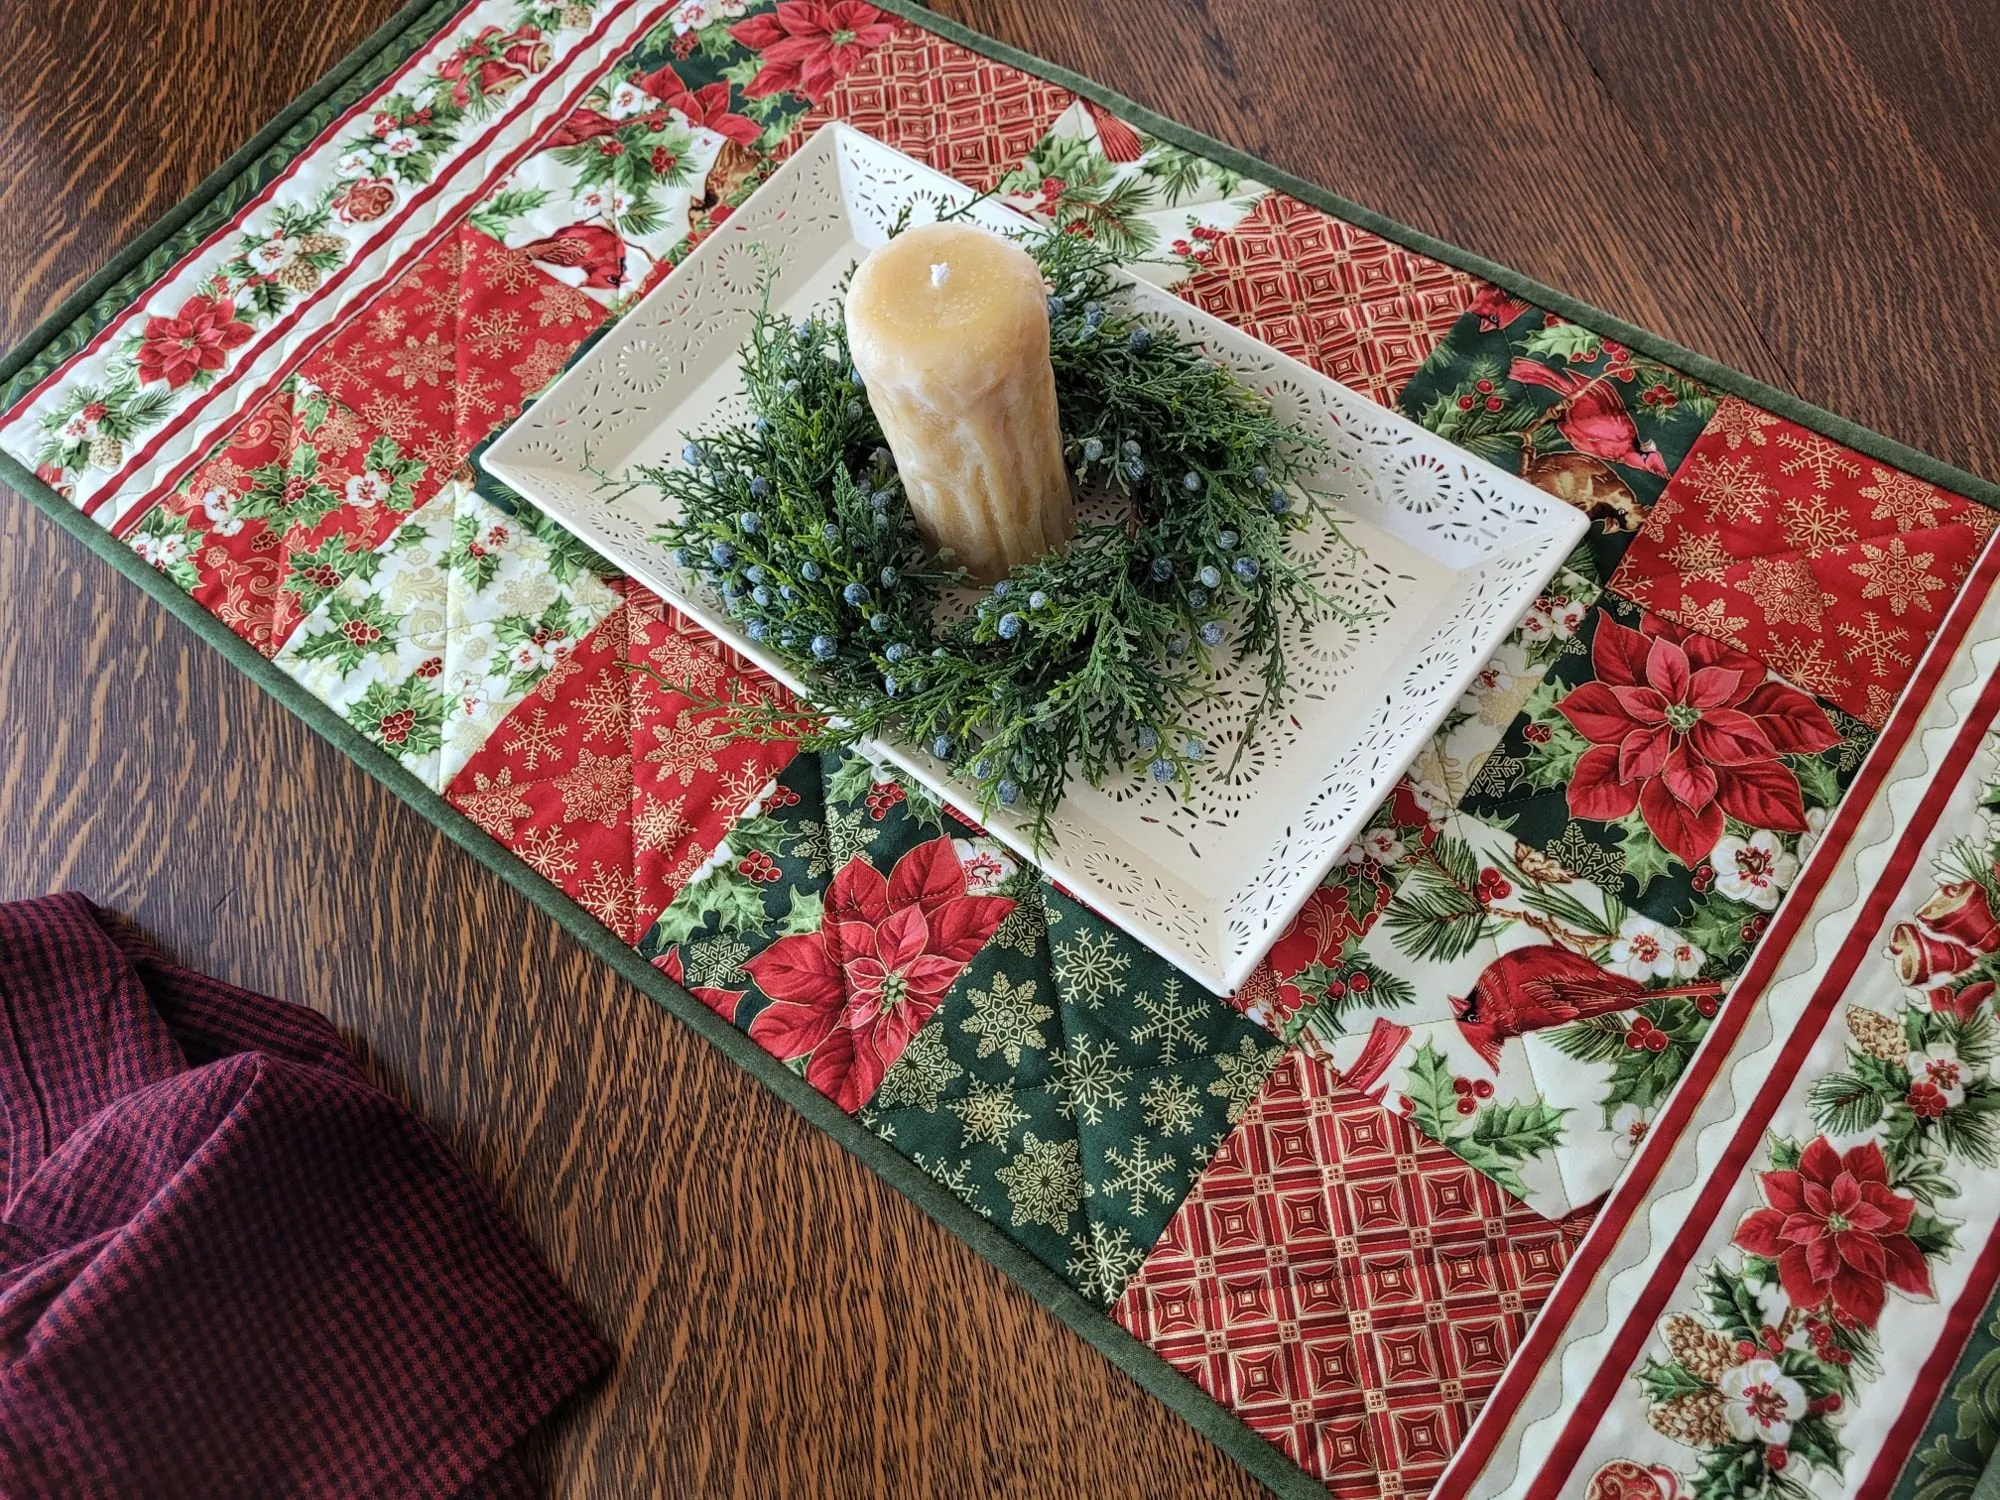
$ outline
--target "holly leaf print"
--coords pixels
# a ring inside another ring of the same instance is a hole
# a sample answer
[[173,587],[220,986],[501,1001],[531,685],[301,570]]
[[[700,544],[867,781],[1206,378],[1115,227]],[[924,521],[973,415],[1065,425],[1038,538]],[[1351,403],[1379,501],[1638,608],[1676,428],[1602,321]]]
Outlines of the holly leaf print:
[[1519,346],[1529,355],[1544,358],[1560,358],[1571,361],[1585,362],[1594,359],[1601,351],[1602,344],[1600,336],[1588,329],[1573,323],[1559,322],[1535,329]]
[[1446,1143],[1458,1122],[1456,1111],[1457,1096],[1452,1086],[1453,1073],[1446,1059],[1426,1040],[1420,1046],[1408,1069],[1405,1092],[1410,1104],[1412,1118],[1425,1133],[1440,1143]]

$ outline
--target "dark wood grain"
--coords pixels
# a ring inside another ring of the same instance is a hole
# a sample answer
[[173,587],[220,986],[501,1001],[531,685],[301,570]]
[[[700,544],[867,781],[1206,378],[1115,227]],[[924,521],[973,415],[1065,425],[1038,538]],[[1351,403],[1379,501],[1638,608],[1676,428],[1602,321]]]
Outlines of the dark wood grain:
[[[496,1190],[623,1353],[619,1373],[538,1444],[553,1490],[572,1495],[1248,1496],[1257,1486],[981,1261],[635,992],[71,541],[10,496],[0,526],[0,897],[74,886],[129,911],[193,965],[323,1009]],[[952,0],[939,8],[1415,225],[1494,257],[1942,457],[1990,474],[2000,470],[2000,201],[1994,194],[2000,16],[1987,7],[1904,6],[1872,0],[1775,0],[1758,7],[1684,0],[1472,0],[1418,5],[1307,0]],[[260,0],[11,0],[0,8],[0,343],[16,337],[386,15],[392,0],[299,6]]]

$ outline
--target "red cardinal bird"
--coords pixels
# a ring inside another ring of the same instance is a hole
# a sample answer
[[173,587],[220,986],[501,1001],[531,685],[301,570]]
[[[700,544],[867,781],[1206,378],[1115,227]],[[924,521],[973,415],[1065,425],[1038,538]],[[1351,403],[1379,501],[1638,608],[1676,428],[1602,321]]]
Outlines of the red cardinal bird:
[[558,125],[543,141],[541,149],[548,150],[585,143],[590,140],[615,133],[619,127],[619,123],[588,107],[580,107]]
[[1379,1017],[1374,1022],[1366,1042],[1351,1065],[1341,1071],[1342,1080],[1349,1086],[1381,1102],[1386,1092],[1382,1081],[1389,1067],[1411,1034],[1410,1028]]
[[1553,945],[1539,945],[1507,951],[1488,964],[1465,997],[1451,1000],[1460,1028],[1469,1044],[1497,1071],[1503,1041],[1526,1033],[1637,1006],[1663,998],[1717,996],[1723,987],[1715,981],[1698,981],[1674,987],[1649,989],[1633,979],[1603,969],[1583,956]]
[[624,283],[625,244],[613,230],[598,225],[572,224],[549,236],[518,247],[530,259],[552,266],[583,269],[587,272],[582,287],[615,290]]
[[1604,376],[1587,376],[1555,370],[1529,359],[1516,357],[1509,368],[1509,378],[1517,383],[1543,386],[1564,397],[1554,410],[1557,427],[1577,452],[1664,477],[1670,474],[1652,439],[1641,441],[1635,424],[1615,388]]
[[1482,287],[1469,309],[1476,317],[1482,331],[1491,331],[1509,325],[1530,308],[1531,304],[1514,297],[1495,286],[1489,284]]

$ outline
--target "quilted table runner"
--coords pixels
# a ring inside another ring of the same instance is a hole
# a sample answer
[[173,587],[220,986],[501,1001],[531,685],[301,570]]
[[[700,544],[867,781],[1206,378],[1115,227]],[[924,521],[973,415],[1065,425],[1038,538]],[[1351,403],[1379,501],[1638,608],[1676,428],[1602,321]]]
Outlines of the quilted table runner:
[[[1993,985],[2000,979],[2000,552],[1989,548],[2000,491],[1487,263],[1419,236],[899,0],[417,0],[0,365],[0,475],[116,564],[386,784],[973,1246],[1281,1494],[1400,1497],[1968,1496],[2000,1436],[2000,1131]],[[838,118],[1131,261],[1134,270],[1588,512],[1591,532],[1242,992],[1214,997],[1017,861],[966,817],[862,758],[727,741],[702,707],[752,671],[483,472],[481,448],[822,123]]]

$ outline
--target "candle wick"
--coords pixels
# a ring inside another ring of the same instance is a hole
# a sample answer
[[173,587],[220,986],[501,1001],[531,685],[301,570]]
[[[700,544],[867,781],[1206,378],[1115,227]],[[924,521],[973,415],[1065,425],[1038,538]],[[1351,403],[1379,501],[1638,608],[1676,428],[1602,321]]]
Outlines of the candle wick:
[[939,262],[930,264],[930,283],[935,288],[942,287],[950,277],[951,269],[947,262]]

